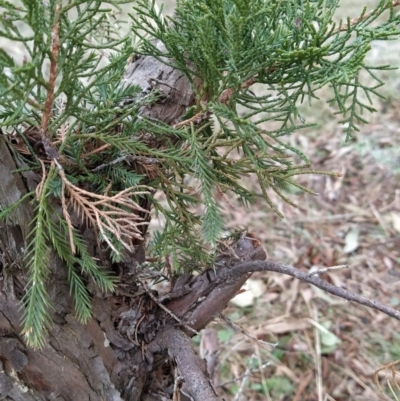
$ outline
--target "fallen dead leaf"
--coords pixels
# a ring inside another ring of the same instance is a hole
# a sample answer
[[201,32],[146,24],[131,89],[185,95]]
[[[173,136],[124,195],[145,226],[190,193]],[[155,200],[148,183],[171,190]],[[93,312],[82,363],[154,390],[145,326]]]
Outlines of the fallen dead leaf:
[[400,213],[398,212],[392,212],[391,214],[391,218],[393,226],[394,229],[398,232],[400,232]]
[[311,323],[310,323],[309,319],[289,319],[289,320],[281,322],[272,323],[268,324],[268,323],[261,326],[260,330],[257,330],[255,333],[260,335],[261,334],[269,333],[278,334],[302,330],[311,327]]
[[349,230],[345,237],[345,245],[343,251],[345,253],[350,253],[358,249],[359,245],[359,231],[357,227],[353,227],[353,228]]
[[244,291],[239,294],[230,301],[236,306],[244,308],[253,305],[256,298],[260,298],[259,297],[266,292],[266,287],[264,281],[262,280],[248,279],[244,287]]

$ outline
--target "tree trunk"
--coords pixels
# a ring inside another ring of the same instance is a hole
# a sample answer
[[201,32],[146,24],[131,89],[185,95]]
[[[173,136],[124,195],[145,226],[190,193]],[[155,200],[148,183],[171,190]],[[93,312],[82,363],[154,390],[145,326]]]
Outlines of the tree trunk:
[[[51,254],[51,276],[48,290],[53,308],[52,321],[45,348],[37,351],[27,347],[21,334],[21,319],[23,312],[21,301],[27,281],[27,273],[24,267],[24,252],[34,211],[27,199],[7,221],[0,221],[0,265],[1,271],[0,294],[0,396],[6,400],[21,401],[41,400],[74,401],[164,400],[173,399],[175,391],[181,391],[181,399],[204,400],[218,400],[206,372],[205,364],[192,349],[190,337],[203,328],[220,312],[248,278],[248,273],[237,279],[222,279],[224,271],[233,265],[246,261],[265,259],[265,254],[258,241],[250,236],[244,237],[231,246],[236,256],[220,256],[217,271],[207,270],[195,277],[186,276],[177,282],[170,292],[155,302],[156,295],[148,292],[143,281],[135,280],[140,271],[139,264],[144,261],[143,244],[138,244],[138,251],[132,258],[131,263],[118,266],[120,283],[114,294],[104,294],[90,282],[89,286],[93,299],[93,318],[84,326],[77,321],[67,279],[67,270],[62,262],[55,254]],[[150,57],[140,57],[129,66],[122,80],[124,84],[140,84],[144,93],[156,89],[163,94],[161,101],[141,111],[141,115],[175,125],[187,107],[195,104],[195,96],[189,81],[179,72]],[[0,205],[3,209],[18,200],[29,191],[33,191],[41,178],[30,172],[15,173],[15,169],[21,169],[25,166],[11,145],[0,134]],[[89,235],[85,237],[88,244],[96,242]],[[150,134],[143,137],[149,144],[152,139]]]

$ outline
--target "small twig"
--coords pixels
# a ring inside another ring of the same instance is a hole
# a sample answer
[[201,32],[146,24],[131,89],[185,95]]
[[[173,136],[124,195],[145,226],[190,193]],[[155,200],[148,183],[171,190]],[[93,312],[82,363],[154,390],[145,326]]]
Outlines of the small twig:
[[69,238],[71,251],[74,255],[76,253],[76,249],[73,237],[73,227],[69,212],[68,211],[68,207],[66,203],[65,186],[66,188],[65,182],[66,181],[62,180],[62,190],[61,194],[62,208],[63,214],[68,227]]
[[[315,340],[315,355],[316,377],[316,381],[317,393],[318,401],[323,401],[323,394],[322,375],[322,371],[321,348],[321,339],[319,331],[317,326],[314,326]],[[312,304],[312,308],[313,318],[314,322],[318,323],[318,312],[316,306]]]
[[44,163],[41,159],[38,158],[39,161],[42,167],[42,177],[40,182],[37,186],[35,190],[36,198],[39,201],[44,184],[44,183],[46,180],[47,175],[46,170]]
[[[271,396],[267,382],[266,372],[262,368],[260,371],[260,378],[262,389],[264,393],[266,401],[273,401],[271,397]],[[256,342],[254,349],[255,347],[255,354],[257,358],[258,362],[258,366],[261,367],[265,364],[262,363],[262,357],[260,352],[260,348]]]
[[[140,325],[142,322],[146,317],[146,316],[144,313],[143,316],[140,318],[135,327],[135,339],[136,343],[139,343],[138,336],[138,330],[140,326]],[[140,310],[139,308],[138,310]]]
[[[228,103],[229,99],[230,99],[234,92],[235,88],[229,88],[225,90],[224,90],[220,96],[219,95],[218,102],[224,104]],[[255,83],[256,77],[251,77],[242,83],[240,89],[246,89]]]
[[161,303],[159,301],[152,293],[150,289],[147,286],[145,282],[138,277],[137,276],[138,281],[142,284],[143,287],[146,292],[155,303],[169,315],[180,324],[187,329],[197,335],[201,334],[196,330],[189,326],[185,323],[170,310]]
[[59,38],[60,20],[60,15],[61,5],[57,4],[55,11],[55,23],[52,29],[52,42],[50,66],[50,71],[49,78],[47,95],[44,107],[44,110],[41,123],[41,133],[42,143],[47,156],[51,159],[57,158],[58,154],[56,150],[51,145],[51,139],[49,135],[48,128],[53,105],[55,86],[57,75],[57,63],[58,59],[60,42]]
[[303,379],[300,379],[300,382],[298,386],[294,397],[292,401],[300,401],[302,396],[302,394],[310,382],[313,376],[312,371],[310,370],[308,370],[306,374],[303,377]]
[[68,213],[68,208],[66,200],[66,182],[67,182],[63,168],[57,160],[58,159],[53,160],[57,167],[59,172],[59,174],[62,180],[62,188],[61,195],[62,209],[65,220],[67,224],[68,229],[71,252],[74,254],[76,253],[76,249],[73,237],[73,227],[69,212]]
[[331,271],[341,270],[342,269],[346,269],[350,267],[347,265],[336,265],[338,266],[333,266],[319,269],[311,272],[307,274],[307,277],[309,277],[323,273]]
[[381,214],[379,212],[376,208],[374,204],[370,201],[369,200],[369,205],[372,212],[377,221],[385,234],[386,238],[389,238],[390,236],[386,228],[386,225],[382,218]]
[[380,311],[400,321],[400,311],[379,302],[367,298],[329,283],[314,276],[309,276],[309,274],[301,271],[293,266],[281,264],[269,261],[252,261],[235,266],[230,269],[225,271],[221,279],[235,278],[240,277],[251,272],[260,271],[272,271],[292,276],[302,281],[307,282],[325,291],[350,301],[352,301]]
[[114,165],[125,160],[130,156],[128,155],[123,155],[111,161],[112,162],[102,164],[91,170],[93,172],[97,172],[106,167]]
[[235,331],[240,333],[263,346],[262,348],[264,348],[264,346],[268,346],[268,350],[270,350],[270,348],[274,348],[279,344],[277,343],[273,344],[259,339],[248,332],[242,327],[238,324],[234,322],[223,314],[219,314],[219,318],[227,323],[227,325],[233,329]]
[[240,385],[238,391],[237,391],[233,401],[238,401],[243,392],[244,388],[245,385],[247,380],[250,375],[251,370],[250,366],[253,360],[254,358],[255,360],[255,355],[252,355],[248,364],[245,372],[243,376],[242,377]]
[[175,87],[171,85],[164,81],[159,80],[159,79],[154,78],[150,78],[149,77],[148,82],[154,89],[155,85],[154,86],[153,82],[157,84],[163,85],[173,90],[175,90]]
[[[355,19],[350,20],[350,23],[343,26],[342,25],[337,28],[333,33],[336,33],[346,31],[352,26],[358,23],[359,22],[366,20],[367,18],[376,13],[376,10],[372,10],[371,12],[365,14],[361,17],[353,18]],[[400,5],[400,0],[393,0],[392,2],[392,6],[395,7]]]
[[167,277],[163,274],[157,271],[147,268],[145,264],[142,264],[132,269],[131,273],[133,276],[142,275],[146,277],[144,278],[158,279],[163,278],[161,279],[168,280],[168,277]]
[[235,383],[236,382],[243,379],[244,378],[252,375],[261,371],[265,369],[266,367],[271,366],[271,362],[267,362],[258,368],[251,369],[248,374],[244,373],[244,374],[236,378],[225,382],[221,384],[216,386],[216,388],[224,387],[224,386]]
[[182,380],[182,377],[179,375],[178,370],[176,367],[174,370],[174,381],[173,396],[173,400],[176,401],[180,401],[181,399],[179,388],[181,384]]
[[87,158],[88,157],[92,155],[100,152],[110,147],[112,145],[108,144],[105,144],[101,146],[100,147],[89,152],[84,154],[81,154],[81,159]]
[[141,346],[140,345],[140,343],[134,339],[132,337],[130,333],[129,332],[128,330],[126,334],[127,336],[127,337],[131,343],[135,345],[137,347]]
[[185,120],[173,125],[173,128],[178,129],[176,128],[180,128],[184,126],[188,126],[191,124],[197,125],[208,118],[212,113],[211,110],[205,110],[207,111],[202,111],[196,114],[192,117],[186,120]]
[[[114,165],[125,160],[127,160],[127,162],[135,162],[135,161],[143,165],[143,164],[150,165],[155,165],[159,163],[159,160],[155,158],[146,157],[142,156],[136,156],[130,155],[126,154],[128,155],[123,155],[107,163],[103,163],[90,171],[97,172],[106,167]],[[87,157],[87,156],[97,152],[104,147],[102,147],[98,149],[81,157]]]
[[145,343],[143,340],[141,343],[141,348],[142,360],[145,360]]
[[233,206],[227,195],[222,189],[220,185],[216,183],[216,188],[218,192],[218,193],[229,207],[231,211],[236,209],[235,206]]
[[390,369],[392,373],[392,376],[397,386],[397,384],[396,377],[399,373],[395,371],[394,367],[400,364],[400,360],[395,360],[397,361],[392,362],[381,367],[374,372],[374,381],[377,386],[382,393],[383,393],[383,391],[379,382],[379,378],[378,377],[380,372],[386,370],[386,369]]
[[[226,257],[239,261],[239,257],[236,253],[232,246],[231,245],[233,244],[229,244],[227,240],[217,240],[216,243],[222,246],[218,246],[218,258],[215,260],[219,260],[222,257]],[[216,261],[216,264],[218,264],[218,261]]]

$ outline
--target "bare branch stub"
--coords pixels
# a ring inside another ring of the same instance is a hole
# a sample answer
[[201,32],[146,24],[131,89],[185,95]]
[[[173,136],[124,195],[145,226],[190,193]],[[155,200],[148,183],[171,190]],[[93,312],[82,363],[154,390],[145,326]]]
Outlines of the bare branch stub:
[[[215,272],[211,268],[200,275],[192,277],[180,286],[176,285],[170,295],[172,300],[165,305],[187,324],[195,330],[200,330],[207,326],[208,323],[224,309],[227,304],[237,293],[250,276],[251,272],[245,273],[239,276],[233,277],[228,277],[227,272],[238,264],[258,260],[265,260],[266,256],[265,252],[260,243],[251,233],[246,233],[240,239],[229,246],[230,250],[233,254],[225,252],[216,258]],[[187,332],[188,336],[194,334]],[[177,298],[173,294],[178,294]]]
[[[127,65],[124,76],[121,82],[124,85],[136,85],[142,88],[142,92],[141,96],[145,96],[154,91],[160,95],[158,101],[150,106],[143,107],[140,111],[140,115],[151,119],[161,121],[167,124],[174,124],[178,123],[179,119],[186,110],[186,108],[195,104],[196,100],[196,96],[194,89],[186,76],[180,71],[166,64],[171,61],[166,58],[159,60],[153,57],[147,56],[139,56]],[[156,45],[159,50],[166,52],[166,48],[162,42],[158,41]],[[165,61],[166,65],[161,61]]]

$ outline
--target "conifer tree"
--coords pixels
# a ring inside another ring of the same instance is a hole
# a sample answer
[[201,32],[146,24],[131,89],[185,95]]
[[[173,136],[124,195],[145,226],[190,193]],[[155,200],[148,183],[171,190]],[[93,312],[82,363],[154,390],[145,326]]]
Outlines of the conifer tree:
[[[190,337],[206,326],[225,306],[254,270],[270,270],[292,275],[345,298],[371,306],[400,320],[400,312],[340,289],[293,268],[268,261],[259,241],[253,234],[241,229],[224,236],[225,220],[215,194],[237,197],[248,208],[261,197],[278,215],[282,215],[270,199],[273,192],[295,207],[285,190],[290,186],[313,193],[295,180],[298,174],[336,174],[313,169],[305,153],[291,146],[286,138],[297,130],[310,128],[298,108],[304,102],[318,102],[318,91],[329,85],[332,89],[331,109],[343,116],[344,135],[349,140],[365,120],[363,113],[375,111],[371,101],[383,84],[375,72],[391,66],[369,66],[364,61],[372,41],[398,39],[400,17],[396,11],[397,1],[380,0],[373,11],[363,10],[359,16],[336,24],[332,21],[340,0],[271,1],[257,0],[178,0],[174,17],[167,18],[154,1],[134,1],[127,26],[122,22],[119,9],[126,1],[77,0],[64,3],[57,0],[23,0],[20,5],[0,0],[0,37],[23,48],[22,60],[0,48],[0,194],[0,265],[3,273],[1,305],[1,354],[17,377],[2,373],[8,398],[19,400],[14,383],[29,387],[29,399],[68,399],[68,388],[74,399],[136,400],[153,398],[163,370],[174,380],[174,363],[183,377],[179,391],[197,400],[217,398],[190,343]],[[170,280],[171,292],[159,296],[148,288],[148,281]],[[146,231],[151,218],[163,219],[163,230],[150,235]],[[243,177],[253,177],[258,184],[256,193],[244,186]],[[55,365],[60,355],[67,358],[62,380]],[[373,84],[363,82],[361,73],[368,73]],[[164,397],[171,396],[167,384],[163,389]],[[274,122],[275,129],[265,128],[265,122]],[[171,359],[164,363],[166,349]],[[384,14],[385,22],[376,22]]]

